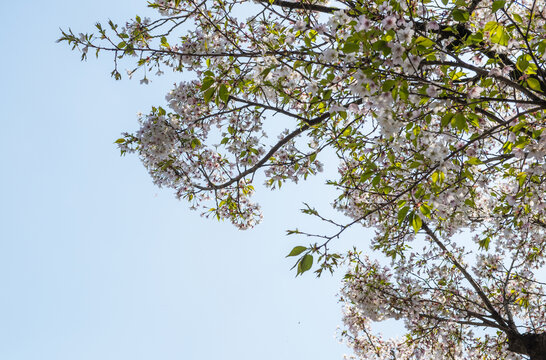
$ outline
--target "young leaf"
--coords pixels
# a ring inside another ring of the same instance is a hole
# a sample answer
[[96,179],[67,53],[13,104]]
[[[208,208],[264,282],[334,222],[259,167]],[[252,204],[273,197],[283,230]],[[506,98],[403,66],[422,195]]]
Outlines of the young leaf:
[[538,91],[540,92],[541,90],[542,92],[540,83],[537,79],[533,78],[528,78],[526,81],[528,85],[532,90]]
[[412,221],[412,226],[416,234],[420,230],[422,226],[422,221],[420,217],[416,214],[414,214]]
[[399,225],[404,221],[409,210],[409,207],[407,206],[405,206],[399,211],[397,216]]
[[302,274],[310,269],[311,269],[313,262],[313,256],[308,254],[307,254],[305,255],[304,255],[298,264],[297,275],[298,275]]
[[301,254],[303,251],[307,250],[307,247],[301,246],[295,246],[291,251],[286,257],[296,256]]

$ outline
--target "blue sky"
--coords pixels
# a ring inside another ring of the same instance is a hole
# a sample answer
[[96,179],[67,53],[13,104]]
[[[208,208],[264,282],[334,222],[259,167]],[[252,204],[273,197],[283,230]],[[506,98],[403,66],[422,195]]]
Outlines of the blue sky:
[[[265,211],[265,222],[252,231],[240,232],[229,224],[201,218],[197,212],[190,212],[184,202],[177,201],[168,190],[156,189],[135,156],[121,157],[113,142],[121,132],[136,129],[136,113],[164,103],[164,95],[180,75],[168,75],[142,87],[137,80],[116,82],[109,77],[113,60],[107,55],[81,63],[77,54],[55,41],[60,35],[59,27],[91,32],[95,21],[106,22],[108,18],[121,22],[135,14],[146,14],[145,1],[105,1],[81,2],[54,0],[46,2],[9,2],[3,6],[5,31],[0,32],[2,81],[0,89],[2,127],[0,146],[2,161],[0,223],[0,360],[129,359],[195,360],[214,359],[260,360],[295,359],[340,359],[348,350],[333,337],[341,320],[341,305],[336,302],[341,275],[317,279],[312,275],[296,278],[286,255],[294,245],[306,244],[306,239],[284,236],[286,228],[321,228],[298,211],[302,201],[327,206],[332,197],[320,178],[273,193],[260,189],[258,196]],[[353,232],[340,241],[346,247],[370,234],[362,230]]]

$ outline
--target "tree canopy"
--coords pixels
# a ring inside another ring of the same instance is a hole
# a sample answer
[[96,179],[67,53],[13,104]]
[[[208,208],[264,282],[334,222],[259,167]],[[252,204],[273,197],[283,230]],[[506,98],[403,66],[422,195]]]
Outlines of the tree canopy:
[[[337,176],[327,182],[339,191],[332,205],[347,217],[347,223],[334,222],[309,205],[304,211],[332,224],[337,230],[332,234],[313,234],[294,229],[290,233],[314,236],[316,243],[295,247],[289,255],[297,258],[297,273],[332,271],[342,261],[349,263],[341,298],[345,305],[343,337],[359,359],[546,359],[546,305],[543,280],[546,240],[546,134],[546,7],[544,1],[518,0],[344,0],[340,1],[230,0],[156,0],[148,4],[159,11],[157,19],[135,17],[122,26],[97,24],[97,34],[75,34],[69,29],[59,38],[77,48],[84,59],[91,53],[113,53],[115,79],[121,79],[120,62],[132,63],[128,76],[141,76],[140,83],[147,83],[152,73],[184,72],[183,80],[166,95],[167,105],[154,107],[139,119],[140,129],[117,140],[122,153],[137,153],[157,186],[172,188],[176,195],[208,215],[229,220],[243,230],[261,221],[260,206],[252,201],[258,173],[267,188],[278,189],[287,181],[297,182],[323,170],[322,155],[326,149],[337,156]],[[376,229],[369,249],[341,254],[330,252],[330,244],[351,225]],[[404,321],[405,335],[387,340],[371,330],[370,323],[390,318]],[[275,133],[279,117],[291,119],[291,128]]]

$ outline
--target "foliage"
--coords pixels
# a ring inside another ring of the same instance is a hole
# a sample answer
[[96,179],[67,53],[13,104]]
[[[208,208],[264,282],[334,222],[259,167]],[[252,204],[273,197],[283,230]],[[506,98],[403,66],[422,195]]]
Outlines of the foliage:
[[[336,223],[309,206],[303,211],[339,227],[334,235],[311,234],[296,230],[291,233],[316,236],[318,243],[293,248],[298,275],[310,270],[316,255],[316,273],[333,269],[343,258],[350,263],[341,298],[346,304],[344,337],[358,358],[403,359],[432,358],[471,359],[546,359],[546,325],[544,289],[538,275],[544,268],[546,237],[545,119],[546,99],[546,10],[544,2],[525,0],[440,0],[344,0],[329,4],[322,1],[158,0],[148,4],[162,15],[156,20],[136,18],[121,27],[111,22],[107,28],[97,23],[98,35],[63,32],[62,38],[87,57],[89,51],[115,53],[114,78],[121,78],[117,63],[123,59],[137,62],[130,75],[143,70],[142,83],[147,83],[150,70],[162,74],[165,69],[193,74],[167,93],[168,110],[159,106],[140,118],[140,129],[116,141],[124,153],[137,153],[157,185],[174,189],[176,196],[220,219],[228,219],[243,230],[261,221],[260,207],[251,201],[255,174],[264,172],[267,188],[280,188],[285,181],[299,181],[322,170],[321,151],[332,148],[339,160],[338,177],[328,182],[340,191],[333,206],[349,218],[348,223]],[[370,256],[353,251],[343,255],[329,252],[329,243],[354,224],[376,229]],[[370,322],[391,318],[404,320],[406,335],[399,339],[384,339],[370,331]],[[266,136],[279,116],[293,119],[292,128],[281,132],[273,143]],[[392,261],[380,263],[381,253]],[[464,241],[465,233],[472,234],[472,241]]]

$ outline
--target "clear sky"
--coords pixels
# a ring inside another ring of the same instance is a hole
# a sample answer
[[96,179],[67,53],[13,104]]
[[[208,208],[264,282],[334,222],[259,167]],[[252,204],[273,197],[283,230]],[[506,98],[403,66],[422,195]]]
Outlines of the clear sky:
[[[172,84],[182,79],[171,74],[142,87],[137,80],[117,82],[109,78],[113,59],[107,55],[81,63],[78,54],[70,51],[67,45],[54,43],[60,35],[59,27],[91,32],[95,21],[123,20],[146,12],[146,1],[9,1],[2,6],[3,17],[0,96],[2,125],[0,147],[2,162],[0,220],[0,359],[11,360],[94,360],[153,359],[216,360],[340,359],[348,350],[335,339],[336,327],[342,323],[337,296],[341,275],[317,279],[311,275],[295,278],[291,260],[283,258],[293,246],[307,243],[306,239],[284,236],[286,228],[317,228],[317,223],[298,213],[302,201],[326,206],[332,198],[320,178],[273,193],[262,190],[257,194],[265,211],[265,222],[252,231],[240,232],[231,225],[201,218],[197,212],[190,212],[184,202],[177,201],[168,190],[156,189],[135,155],[122,158],[113,143],[122,131],[136,129],[136,113],[164,103],[164,96]],[[347,246],[362,240],[369,233],[361,229],[340,240]]]

